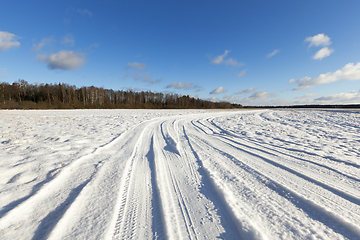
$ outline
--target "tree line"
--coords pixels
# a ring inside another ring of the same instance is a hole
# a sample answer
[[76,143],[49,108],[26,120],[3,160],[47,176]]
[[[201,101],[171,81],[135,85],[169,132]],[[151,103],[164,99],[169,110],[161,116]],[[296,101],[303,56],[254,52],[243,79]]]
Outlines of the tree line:
[[138,108],[149,109],[210,109],[241,108],[241,104],[232,104],[228,102],[213,102],[191,97],[188,95],[181,95],[174,93],[166,93],[146,91],[120,90],[115,91],[111,89],[106,89],[92,86],[88,87],[78,87],[64,83],[54,84],[31,84],[24,80],[19,80],[11,84],[4,82],[0,83],[0,108],[5,109],[96,109]]

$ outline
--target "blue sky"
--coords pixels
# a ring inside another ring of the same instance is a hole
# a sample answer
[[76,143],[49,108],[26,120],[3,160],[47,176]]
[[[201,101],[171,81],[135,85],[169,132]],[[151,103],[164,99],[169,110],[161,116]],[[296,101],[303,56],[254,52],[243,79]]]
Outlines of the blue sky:
[[360,103],[360,1],[309,0],[299,1],[262,0],[252,1],[136,1],[32,1],[2,0],[0,6],[0,82],[12,82],[23,79],[31,83],[67,83],[78,87],[91,85],[118,90],[148,90],[158,92],[172,92],[215,101],[227,101],[248,105],[330,104]]

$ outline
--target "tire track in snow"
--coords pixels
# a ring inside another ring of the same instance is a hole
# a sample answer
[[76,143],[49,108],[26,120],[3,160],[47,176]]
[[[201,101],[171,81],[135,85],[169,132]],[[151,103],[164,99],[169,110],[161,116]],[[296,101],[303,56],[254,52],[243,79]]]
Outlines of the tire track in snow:
[[157,174],[155,161],[154,144],[154,134],[151,139],[149,153],[148,151],[147,157],[149,161],[149,165],[151,173],[152,197],[152,214],[153,218],[152,225],[153,239],[165,239],[167,235],[165,222],[163,209],[162,206],[160,192],[159,187],[157,181]]
[[[335,187],[330,186],[324,182],[326,180],[318,180],[308,176],[291,167],[286,166],[283,164],[278,162],[270,159],[278,158],[281,156],[288,161],[291,159],[297,164],[303,162],[307,162],[314,165],[320,167],[319,171],[323,168],[327,169],[339,175],[339,179],[346,178],[351,184],[357,185],[360,179],[354,177],[327,166],[310,160],[297,157],[289,154],[265,147],[259,144],[244,140],[235,134],[224,129],[218,126],[210,120],[209,124],[217,129],[217,131],[215,131],[208,126],[200,123],[202,126],[211,130],[213,134],[211,135],[215,136],[229,144],[231,143],[232,146],[238,145],[238,149],[241,151],[245,151],[247,149],[246,153],[252,154],[264,160],[273,165],[283,169],[318,185],[356,204],[360,205],[360,198],[352,195],[350,192],[345,192]],[[236,138],[236,142],[232,137]],[[253,145],[259,146],[255,148]],[[304,168],[301,165],[300,168]]]
[[[322,170],[330,171],[329,176],[345,178],[347,184],[351,183],[358,184],[359,180],[356,175],[351,176],[327,165],[310,158],[303,159],[279,148],[263,145],[238,136],[215,123],[214,115],[226,117],[236,113],[213,113],[205,114],[160,118],[137,125],[96,149],[91,153],[75,160],[41,186],[27,198],[18,203],[7,207],[0,219],[1,228],[6,227],[5,231],[15,229],[13,235],[4,235],[6,239],[75,239],[213,239],[217,238],[226,239],[302,239],[306,238],[359,239],[360,210],[356,192],[352,193],[340,184],[328,184],[321,175]],[[299,231],[293,226],[302,226]],[[300,162],[304,162],[302,169]]]
[[212,178],[210,172],[204,166],[198,155],[194,149],[193,144],[188,136],[186,132],[185,126],[183,126],[184,137],[187,141],[192,152],[197,160],[199,167],[199,172],[202,177],[202,181],[207,185],[205,187],[208,188],[204,191],[211,192],[211,196],[206,195],[211,199],[215,205],[219,212],[220,216],[225,219],[229,217],[232,220],[230,221],[223,222],[223,226],[230,232],[236,232],[240,239],[260,239],[260,233],[252,227],[248,227],[244,228],[243,224],[249,225],[249,223],[247,222],[240,221],[240,223],[237,221],[239,220],[234,212],[234,209],[228,204],[226,198],[223,196],[225,195],[218,187]]
[[[337,195],[357,205],[360,205],[360,198],[353,195],[351,193],[326,184],[324,180],[318,180],[303,173],[299,172],[299,170],[290,166],[287,166],[275,160],[276,158],[280,158],[286,159],[282,156],[290,157],[292,159],[296,159],[294,162],[297,160],[304,162],[308,162],[317,166],[325,168],[353,181],[355,181],[354,185],[356,185],[360,180],[351,176],[345,174],[329,167],[324,166],[320,164],[315,163],[312,161],[304,159],[300,159],[291,155],[285,154],[281,152],[276,152],[277,154],[273,153],[274,150],[266,149],[268,148],[263,149],[263,147],[257,148],[248,144],[240,143],[241,139],[236,139],[239,141],[235,141],[225,135],[217,134],[214,135],[222,141],[241,151],[243,151],[249,154],[259,158],[275,166],[302,178],[332,192]],[[221,128],[213,125],[222,131],[226,131]],[[232,134],[229,135],[233,136]]]
[[225,215],[229,215],[235,227],[239,237],[242,239],[267,239],[267,237],[263,235],[256,225],[254,225],[252,221],[245,215],[239,212],[235,206],[235,202],[233,201],[234,197],[229,195],[229,191],[224,190],[224,188],[219,185],[219,181],[210,170],[204,166],[203,162],[197,153],[194,149],[193,145],[198,143],[198,141],[191,140],[192,137],[189,138],[188,134],[185,133],[185,126],[184,131],[186,137],[193,152],[197,159],[199,165],[201,169],[202,175],[206,180],[205,182],[213,188],[217,192],[217,196],[220,201],[220,206],[226,211]]
[[[160,136],[159,135],[163,136],[162,132],[161,125],[156,128],[160,128],[155,130],[153,141],[154,151],[154,155],[156,160],[156,164],[159,170],[157,171],[160,173],[159,177],[159,181],[161,192],[161,199],[163,199],[164,217],[166,224],[168,236],[171,239],[180,239],[186,236],[190,232],[184,233],[183,231],[184,227],[186,230],[188,226],[184,226],[184,219],[179,218],[179,208],[181,208],[181,204],[179,201],[174,184],[174,179],[172,178],[168,164],[166,164],[166,160],[161,149],[159,141]],[[173,148],[173,146],[167,146],[167,143],[164,147],[171,151]],[[168,143],[167,139],[163,138],[164,142]]]
[[[258,179],[269,188],[273,190],[283,197],[289,200],[293,204],[299,208],[304,210],[310,217],[317,221],[321,222],[330,228],[334,231],[350,239],[356,239],[360,238],[360,230],[358,227],[344,219],[343,217],[334,212],[330,211],[326,208],[317,204],[312,200],[306,198],[282,184],[271,178],[265,175],[258,170],[248,164],[240,160],[231,154],[228,153],[232,151],[226,150],[224,151],[219,149],[219,143],[216,148],[213,142],[206,141],[200,137],[196,137],[197,140],[194,140],[196,143],[203,142],[206,146],[210,147],[232,161],[238,166],[244,170],[255,176],[258,176]],[[312,193],[317,195],[316,191],[312,191]],[[255,159],[251,162],[258,162]],[[236,151],[241,150],[237,148]],[[254,155],[251,152],[250,155]],[[321,198],[323,196],[318,196]]]
[[[150,194],[145,186],[150,182],[150,176],[148,175],[149,171],[146,171],[146,165],[140,163],[146,161],[143,151],[144,136],[150,124],[149,123],[142,131],[138,138],[131,155],[127,161],[123,176],[121,181],[118,199],[119,203],[117,218],[113,232],[112,239],[119,239],[142,238],[147,235],[151,234],[146,226],[151,224],[151,219],[148,213],[145,213],[148,209],[147,205],[150,205]],[[144,223],[144,216],[140,215],[145,214],[145,218],[148,223]]]
[[[355,168],[360,169],[360,165],[353,162],[346,161],[338,159],[336,159],[330,156],[324,156],[320,154],[313,152],[311,152],[305,149],[303,147],[301,144],[293,142],[289,142],[282,139],[275,139],[277,140],[288,143],[289,144],[297,145],[301,148],[303,148],[302,150],[301,150],[294,148],[287,148],[273,144],[267,144],[274,148],[278,148],[284,150],[292,152],[299,152],[312,156],[314,156],[322,158],[326,158],[334,162],[341,163]],[[265,119],[272,124],[276,124],[279,125],[279,123],[277,123],[271,119],[267,117],[263,116],[263,113],[259,116]],[[298,128],[297,127],[286,124],[281,124],[288,127],[296,128],[294,129],[298,130]],[[316,117],[320,118],[324,117],[320,114],[316,114]],[[342,127],[341,129],[347,129],[343,127]],[[273,116],[277,119],[279,118],[277,117]],[[357,155],[359,156],[359,152]],[[256,141],[251,140],[254,142]]]
[[[108,142],[103,144],[97,148],[95,148],[92,152],[72,161],[71,163],[62,167],[58,167],[53,169],[47,173],[45,179],[33,186],[32,191],[26,196],[16,200],[3,207],[0,211],[0,218],[4,217],[7,213],[18,208],[23,206],[20,205],[28,204],[27,201],[34,197],[36,198],[37,195],[43,195],[43,188],[50,184],[55,185],[65,180],[60,176],[61,180],[56,177],[61,173],[61,175],[65,175],[65,171],[67,173],[72,171],[71,168],[76,168],[80,165],[87,160],[95,157],[96,156],[101,154],[101,152],[109,148],[122,138],[122,134],[118,134],[117,136],[113,138]],[[61,172],[58,171],[61,170]]]

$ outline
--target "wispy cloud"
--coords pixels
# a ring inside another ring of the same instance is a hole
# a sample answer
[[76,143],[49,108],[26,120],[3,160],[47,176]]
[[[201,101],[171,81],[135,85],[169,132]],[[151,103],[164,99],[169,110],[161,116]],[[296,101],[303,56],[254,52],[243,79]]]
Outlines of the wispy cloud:
[[237,73],[237,77],[239,77],[239,78],[245,75],[245,74],[247,70],[246,68],[245,70],[241,71],[238,75]]
[[197,89],[201,89],[201,87],[197,85],[195,85],[192,83],[180,83],[174,82],[166,86],[166,88],[185,89],[183,90]]
[[55,54],[52,54],[48,57],[44,55],[38,55],[37,58],[40,61],[46,62],[48,64],[48,68],[53,70],[54,69],[68,70],[72,70],[81,66],[85,64],[84,54],[80,53],[75,53],[75,52],[63,50]]
[[134,68],[140,70],[144,70],[147,66],[147,64],[143,63],[139,63],[135,62],[131,63],[129,62],[126,67],[126,68],[131,69],[129,68]]
[[309,47],[314,46],[327,46],[331,44],[332,43],[329,37],[323,33],[310,37],[306,37],[305,40],[305,42],[309,42]]
[[48,37],[50,38],[43,38],[40,43],[36,44],[33,44],[32,51],[35,52],[40,51],[43,46],[44,48],[44,46],[49,44],[55,41],[52,37]]
[[216,94],[225,93],[226,91],[226,89],[222,87],[218,87],[220,88],[217,88],[210,92],[210,94]]
[[282,105],[289,105],[292,103],[291,102],[276,98],[276,94],[272,93],[269,93],[265,91],[259,91],[246,98],[239,98],[233,95],[231,96],[224,96],[223,99],[232,103],[235,103],[240,104],[244,106],[261,106]]
[[232,95],[230,96],[224,96],[223,99],[229,101],[235,100],[236,98],[236,97]]
[[313,56],[314,61],[315,60],[321,60],[326,57],[330,56],[334,51],[333,49],[329,49],[328,47],[325,47],[321,49]]
[[224,57],[230,52],[227,50],[226,49],[223,55],[220,55],[213,59],[212,63],[215,64],[219,64],[223,63],[224,59]]
[[231,51],[225,50],[224,54],[220,55],[216,57],[212,60],[212,63],[218,65],[218,64],[222,64],[231,66],[236,67],[242,66],[245,64],[241,62],[239,62],[235,59],[231,58],[225,59],[225,58],[228,54]]
[[153,79],[151,75],[147,73],[143,73],[142,71],[146,68],[147,68],[147,64],[143,63],[131,62],[133,63],[129,62],[125,68],[127,69],[125,76],[121,77],[118,78],[124,80],[125,80],[130,77],[131,78],[136,81],[141,81],[152,85],[160,83],[162,81],[161,78],[157,79]]
[[230,58],[226,60],[225,60],[224,64],[227,65],[235,67],[239,67],[244,65],[244,63],[240,62],[239,63],[236,59]]
[[143,75],[139,73],[135,73],[131,75],[134,80],[140,81],[151,84],[151,85],[160,83],[163,80],[159,79],[153,79],[150,74]]
[[235,93],[237,95],[239,95],[253,92],[255,89],[251,87],[252,88],[244,89],[246,90],[241,90]]
[[144,82],[152,84],[157,84],[161,82],[163,80],[159,79],[153,79],[150,75],[146,75],[142,80]]
[[0,49],[1,51],[9,49],[15,47],[20,46],[20,42],[15,40],[18,38],[15,34],[13,34],[8,32],[0,31]]
[[75,42],[74,38],[73,38],[72,34],[68,33],[67,35],[62,38],[61,44],[68,46],[74,46]]
[[316,96],[318,94],[314,93],[312,94],[307,94],[295,97],[297,98],[295,99],[303,99],[312,98]]
[[308,88],[314,85],[321,84],[331,83],[334,82],[346,80],[360,80],[360,62],[356,63],[358,64],[350,63],[346,64],[343,68],[338,70],[334,72],[330,72],[323,74],[321,74],[317,77],[313,78],[309,77],[305,77],[300,79],[295,82],[298,86],[293,89],[294,90],[300,90]]
[[267,58],[271,58],[272,57],[281,51],[278,49],[274,50],[271,54],[270,52],[267,56]]
[[359,103],[360,101],[360,93],[358,92],[349,92],[347,93],[343,93],[327,95],[316,99],[314,100],[316,103],[327,104],[340,104],[338,103],[344,104],[348,104]]
[[77,9],[77,12],[83,16],[87,16],[92,17],[92,12],[88,11],[90,10],[84,9]]
[[125,80],[128,78],[131,78],[136,81],[140,81],[145,83],[152,84],[150,85],[161,83],[162,79],[161,78],[157,79],[153,79],[151,75],[149,74],[143,74],[139,72],[134,72],[130,73],[126,73],[123,77],[118,77],[118,79]]
[[260,92],[256,92],[252,94],[249,98],[252,99],[266,99],[270,98],[275,97],[275,94],[273,93],[269,93],[265,91],[258,91]]

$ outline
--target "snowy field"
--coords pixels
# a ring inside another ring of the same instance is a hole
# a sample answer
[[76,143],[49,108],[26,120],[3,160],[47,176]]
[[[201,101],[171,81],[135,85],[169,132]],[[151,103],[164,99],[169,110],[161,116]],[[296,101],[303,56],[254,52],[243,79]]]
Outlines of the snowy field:
[[61,110],[15,111],[2,110],[0,117],[0,239],[210,239],[360,239],[360,112],[348,111],[286,110],[225,111],[179,110]]

